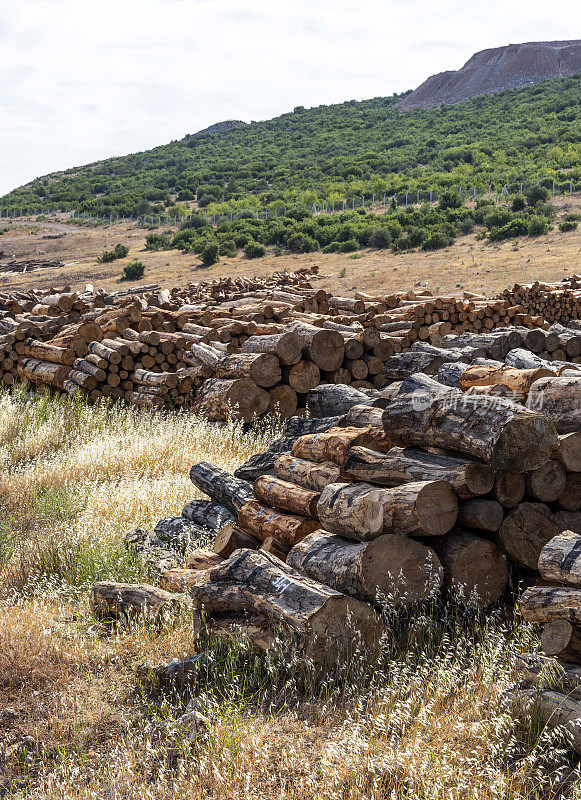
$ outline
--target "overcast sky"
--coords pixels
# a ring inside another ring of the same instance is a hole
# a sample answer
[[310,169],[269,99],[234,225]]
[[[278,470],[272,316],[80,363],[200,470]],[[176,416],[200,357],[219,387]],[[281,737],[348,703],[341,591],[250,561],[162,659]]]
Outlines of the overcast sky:
[[0,0],[0,195],[40,175],[103,158],[151,148],[226,119],[261,120],[283,113],[298,105],[308,106],[386,95],[416,87],[430,74],[459,67],[476,51],[513,42],[570,38],[581,35],[581,4],[575,0],[377,0],[90,0]]

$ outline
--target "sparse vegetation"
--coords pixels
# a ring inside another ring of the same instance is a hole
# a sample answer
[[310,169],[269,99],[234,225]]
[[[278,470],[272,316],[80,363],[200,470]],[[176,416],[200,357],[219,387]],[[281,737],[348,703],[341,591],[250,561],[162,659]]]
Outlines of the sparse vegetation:
[[135,259],[124,267],[121,279],[123,281],[134,281],[139,280],[145,275],[145,266],[142,261]]
[[117,244],[113,249],[109,250],[105,250],[99,258],[98,261],[102,263],[109,263],[119,259],[125,258],[129,252],[129,248],[122,244]]

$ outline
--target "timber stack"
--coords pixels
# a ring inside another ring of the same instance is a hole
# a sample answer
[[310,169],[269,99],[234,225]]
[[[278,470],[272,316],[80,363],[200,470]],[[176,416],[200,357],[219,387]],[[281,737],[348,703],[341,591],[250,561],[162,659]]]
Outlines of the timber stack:
[[581,320],[581,275],[575,275],[571,278],[567,278],[557,283],[542,283],[537,281],[531,284],[515,284],[513,288],[504,290],[502,297],[512,304],[520,306],[527,314],[540,315],[550,322],[560,322],[566,324],[569,320]]

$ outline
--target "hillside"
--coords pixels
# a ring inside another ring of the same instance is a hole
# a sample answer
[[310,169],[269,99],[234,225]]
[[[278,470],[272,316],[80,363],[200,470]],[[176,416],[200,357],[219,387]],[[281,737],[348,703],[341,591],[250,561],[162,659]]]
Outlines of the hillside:
[[417,108],[431,109],[444,104],[455,104],[479,95],[488,95],[571,75],[581,70],[581,40],[538,42],[516,44],[483,50],[473,55],[460,70],[442,72],[430,77],[415,90],[400,101],[398,107],[405,111]]
[[558,189],[567,190],[571,179],[578,184],[581,179],[579,151],[581,75],[469,100],[454,106],[400,114],[397,105],[401,95],[306,109],[300,107],[277,118],[218,133],[193,134],[150,151],[114,158],[40,178],[0,198],[0,207],[55,207],[124,215],[172,212],[194,203],[211,211],[221,208],[247,208],[253,204],[275,208],[298,202],[309,205],[316,201],[387,194],[463,185],[484,192],[489,182],[499,188],[506,183],[513,191],[521,181],[532,186],[540,181],[549,187],[556,178]]

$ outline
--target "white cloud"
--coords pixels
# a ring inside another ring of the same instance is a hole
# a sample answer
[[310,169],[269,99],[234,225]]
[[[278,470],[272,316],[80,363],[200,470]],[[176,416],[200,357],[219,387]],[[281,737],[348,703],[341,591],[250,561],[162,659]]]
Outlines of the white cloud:
[[112,155],[138,151],[176,139],[222,119],[266,119],[294,108],[389,94],[418,86],[429,74],[459,67],[477,50],[513,42],[570,38],[581,13],[572,0],[555,0],[550,4],[536,0],[490,1],[485,4],[471,0],[367,0],[366,4],[345,0],[295,0],[291,3],[278,0],[103,0],[22,0],[17,4],[0,0],[0,195],[36,176]]

